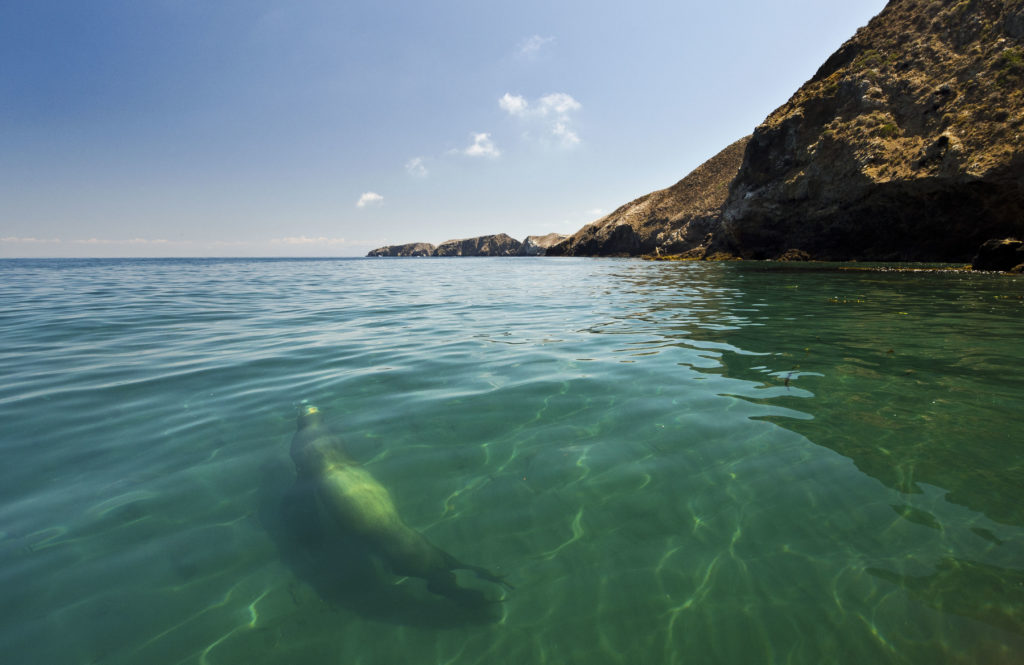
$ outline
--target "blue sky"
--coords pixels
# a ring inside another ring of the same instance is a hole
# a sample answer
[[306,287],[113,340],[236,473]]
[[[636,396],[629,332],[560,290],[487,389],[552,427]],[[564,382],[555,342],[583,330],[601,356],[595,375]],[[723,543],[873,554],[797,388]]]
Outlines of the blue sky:
[[212,0],[10,0],[0,7],[0,257],[67,256],[356,256],[383,244],[447,239],[503,232],[518,238],[551,232],[570,233],[634,197],[672,184],[724,146],[749,132],[811,76],[828,55],[885,6],[883,0],[737,2],[473,2],[461,0],[411,2]]

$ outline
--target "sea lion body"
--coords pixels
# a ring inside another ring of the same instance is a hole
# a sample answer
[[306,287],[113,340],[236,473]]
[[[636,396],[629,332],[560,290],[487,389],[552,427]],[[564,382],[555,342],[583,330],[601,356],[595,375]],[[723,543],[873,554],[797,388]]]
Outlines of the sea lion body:
[[296,467],[299,483],[308,483],[324,512],[338,528],[355,537],[372,553],[387,563],[396,574],[426,579],[430,590],[460,602],[479,602],[485,600],[481,592],[457,586],[453,569],[469,569],[483,579],[508,586],[500,577],[480,567],[464,564],[433,544],[422,534],[406,525],[399,515],[389,492],[365,469],[346,456],[339,440],[324,425],[322,415],[316,407],[308,406],[300,410],[297,429],[291,444],[291,455]]

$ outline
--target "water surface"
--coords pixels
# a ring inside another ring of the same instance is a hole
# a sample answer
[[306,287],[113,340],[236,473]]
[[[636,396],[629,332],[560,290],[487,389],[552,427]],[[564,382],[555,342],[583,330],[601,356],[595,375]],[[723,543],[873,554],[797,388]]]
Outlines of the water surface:
[[[521,259],[0,261],[0,416],[4,464],[0,473],[0,651],[9,663],[666,663],[1016,663],[1024,659],[1024,348],[1021,340],[1024,282],[1020,277],[955,273],[857,273],[773,264],[646,263],[637,260]],[[505,574],[514,591],[459,576],[497,602],[470,609],[428,592],[422,580],[397,578],[288,500],[295,473],[287,450],[301,404],[317,404],[349,452],[390,490],[405,521],[458,558]]]

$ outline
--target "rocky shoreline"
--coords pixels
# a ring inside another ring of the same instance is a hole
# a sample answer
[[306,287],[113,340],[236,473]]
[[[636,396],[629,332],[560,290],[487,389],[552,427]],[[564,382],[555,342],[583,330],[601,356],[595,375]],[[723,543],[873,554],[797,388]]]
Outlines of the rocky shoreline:
[[[975,263],[977,269],[1024,271],[1019,239],[1024,238],[1024,0],[890,0],[885,9],[837,50],[795,94],[745,138],[731,144],[673,186],[640,197],[567,237],[537,244],[537,256],[670,256],[687,259],[744,259]],[[423,244],[376,249],[369,255],[522,256],[502,235],[444,243],[426,254]]]
[[704,255],[716,229],[721,209],[729,193],[729,185],[739,171],[749,136],[731,144],[671,187],[648,194],[622,206],[610,214],[590,224],[549,250],[548,254],[558,256],[626,256],[672,254],[696,257]]
[[521,242],[503,233],[463,239],[448,240],[436,246],[429,243],[412,243],[400,245],[391,245],[375,249],[368,253],[367,257],[447,257],[458,256],[462,257],[509,256],[544,256],[552,246],[564,240],[567,236],[555,233],[539,236],[529,236]]
[[770,258],[794,248],[821,260],[970,261],[985,240],[1024,234],[1024,2],[999,0],[891,0],[884,10],[832,55],[812,78],[755,130],[722,212],[717,246],[746,258]]

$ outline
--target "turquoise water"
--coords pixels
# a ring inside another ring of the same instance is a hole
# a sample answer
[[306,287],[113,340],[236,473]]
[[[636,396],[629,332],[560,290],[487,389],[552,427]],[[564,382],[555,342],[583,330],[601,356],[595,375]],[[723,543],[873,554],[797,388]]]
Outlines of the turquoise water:
[[[275,261],[271,260],[0,261],[0,416],[4,462],[0,473],[0,649],[4,663],[437,663],[615,663],[1020,663],[1024,658],[1024,278],[981,274],[846,272],[803,266],[516,258],[484,259]],[[300,404],[317,405],[348,451],[389,490],[404,520],[450,554],[507,576],[513,591],[458,573],[462,584],[481,590],[496,602],[470,609],[430,593],[421,579],[397,577],[289,499],[295,472],[288,450]]]

